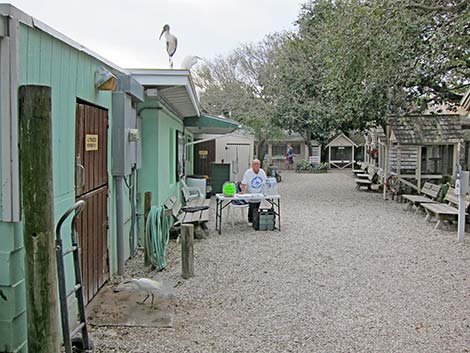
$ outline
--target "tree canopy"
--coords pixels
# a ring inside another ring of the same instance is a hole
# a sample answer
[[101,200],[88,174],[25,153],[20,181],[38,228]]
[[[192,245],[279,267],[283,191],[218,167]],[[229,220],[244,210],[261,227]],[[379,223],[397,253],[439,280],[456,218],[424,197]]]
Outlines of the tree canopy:
[[323,144],[337,131],[364,130],[372,125],[382,124],[386,116],[424,111],[430,104],[444,104],[450,107],[457,105],[470,85],[470,1],[452,0],[316,0],[305,3],[300,9],[296,31],[268,36],[262,42],[243,45],[228,56],[217,58],[205,64],[198,72],[199,82],[203,91],[201,99],[204,108],[216,113],[231,111],[234,117],[254,129],[266,140],[281,131],[294,131],[302,135],[308,145],[313,138]]

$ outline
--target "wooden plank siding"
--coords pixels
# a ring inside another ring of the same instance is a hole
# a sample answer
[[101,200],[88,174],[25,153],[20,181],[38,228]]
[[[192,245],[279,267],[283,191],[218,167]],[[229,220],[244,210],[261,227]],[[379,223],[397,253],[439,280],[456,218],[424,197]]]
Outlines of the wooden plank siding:
[[[395,173],[400,174],[413,174],[417,167],[417,163],[418,147],[409,146],[398,147],[395,145],[390,146],[389,156],[390,170]],[[398,165],[400,166],[400,170],[398,170]],[[398,158],[400,158],[400,162],[398,162]]]
[[[94,72],[101,66],[107,66],[95,58],[74,48],[42,31],[22,24],[20,28],[19,54],[20,76],[20,85],[28,84],[45,85],[51,87],[53,142],[53,175],[54,197],[54,216],[56,220],[75,202],[75,130],[76,107],[77,99],[111,110],[112,101],[111,92],[97,91],[94,86]],[[66,257],[66,266],[67,287],[72,286],[72,264],[71,257]],[[110,237],[104,245],[111,248],[115,243],[114,235],[115,224],[111,222],[109,231]],[[113,210],[114,199],[106,199],[106,210]],[[108,170],[109,166],[109,151],[106,159],[99,167]],[[115,259],[110,252],[111,270],[115,269]],[[69,237],[65,236],[65,246],[70,245]],[[107,137],[99,144],[110,144]],[[100,186],[95,178],[95,188]],[[110,188],[112,188],[112,180],[109,180]],[[68,225],[64,224],[64,229],[68,229]],[[92,173],[90,177],[97,178]]]

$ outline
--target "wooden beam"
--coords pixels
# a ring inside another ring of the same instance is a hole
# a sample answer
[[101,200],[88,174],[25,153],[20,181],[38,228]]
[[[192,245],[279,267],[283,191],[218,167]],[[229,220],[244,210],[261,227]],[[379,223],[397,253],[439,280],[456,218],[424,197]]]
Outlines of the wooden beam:
[[183,224],[181,227],[181,245],[182,267],[182,278],[187,279],[194,277],[194,226],[189,224]]
[[460,143],[453,145],[453,161],[452,174],[455,175],[456,175],[457,169],[457,167],[460,163],[461,145]]
[[329,167],[331,170],[331,146],[328,146],[329,152],[329,157],[328,161],[329,163]]
[[53,178],[52,155],[51,87],[43,86],[21,86],[19,90],[20,152],[20,160],[23,220],[23,230],[25,253],[26,294],[28,325],[28,342],[29,352],[44,353],[59,352],[59,339],[60,335],[58,320],[57,273],[55,252]]
[[422,177],[421,172],[421,167],[422,151],[422,147],[417,147],[417,165],[416,172],[417,186],[418,194],[420,194]]

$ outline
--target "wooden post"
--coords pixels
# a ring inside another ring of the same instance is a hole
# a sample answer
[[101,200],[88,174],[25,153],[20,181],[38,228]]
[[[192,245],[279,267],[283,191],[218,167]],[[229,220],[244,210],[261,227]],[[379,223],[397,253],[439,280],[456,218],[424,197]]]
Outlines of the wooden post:
[[422,148],[423,147],[419,146],[417,148],[417,165],[416,172],[417,186],[418,194],[421,194],[421,166],[422,152]]
[[328,151],[329,165],[329,169],[331,169],[331,146],[328,146]]
[[459,184],[460,186],[458,190],[459,209],[458,220],[458,236],[457,238],[458,242],[464,242],[465,238],[466,208],[466,201],[467,193],[469,189],[469,184],[470,172],[466,171],[461,171],[461,168],[457,168],[460,170],[459,175]]
[[146,266],[150,266],[151,262],[149,252],[149,240],[147,237],[147,223],[148,215],[150,211],[152,202],[152,193],[150,192],[145,192],[144,197],[144,265]]
[[182,262],[182,278],[187,279],[194,277],[194,252],[193,248],[194,240],[194,229],[193,225],[183,224],[181,228],[181,240]]
[[28,340],[29,352],[42,353],[59,352],[59,339],[60,335],[58,320],[57,273],[55,251],[53,180],[52,157],[51,90],[49,86],[23,86],[19,88],[20,161],[23,219],[23,229],[25,252],[26,294],[28,325]]
[[351,158],[352,164],[352,169],[355,169],[355,148],[353,144],[352,149],[352,154]]

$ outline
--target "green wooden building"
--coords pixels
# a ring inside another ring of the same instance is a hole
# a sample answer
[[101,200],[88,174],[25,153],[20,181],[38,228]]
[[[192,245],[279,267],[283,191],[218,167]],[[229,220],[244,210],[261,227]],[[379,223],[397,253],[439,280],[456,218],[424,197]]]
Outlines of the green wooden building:
[[[19,171],[18,91],[21,86],[34,85],[50,87],[51,97],[54,222],[79,199],[87,201],[87,206],[78,223],[86,302],[90,301],[108,279],[118,272],[122,272],[124,263],[136,247],[143,230],[143,220],[137,216],[143,213],[143,194],[151,191],[153,205],[162,205],[169,196],[181,196],[179,179],[192,172],[193,164],[192,147],[186,144],[193,140],[192,126],[203,132],[219,122],[206,119],[203,127],[198,120],[200,113],[198,99],[188,70],[127,70],[121,68],[25,13],[8,4],[0,4],[0,150],[2,158],[0,166],[1,187],[0,194],[0,352],[28,352],[27,285],[25,279],[25,255],[21,189]],[[72,286],[72,262],[70,256],[66,260],[67,285]],[[68,303],[72,311],[75,306],[73,300]],[[70,246],[67,231],[65,247]]]

